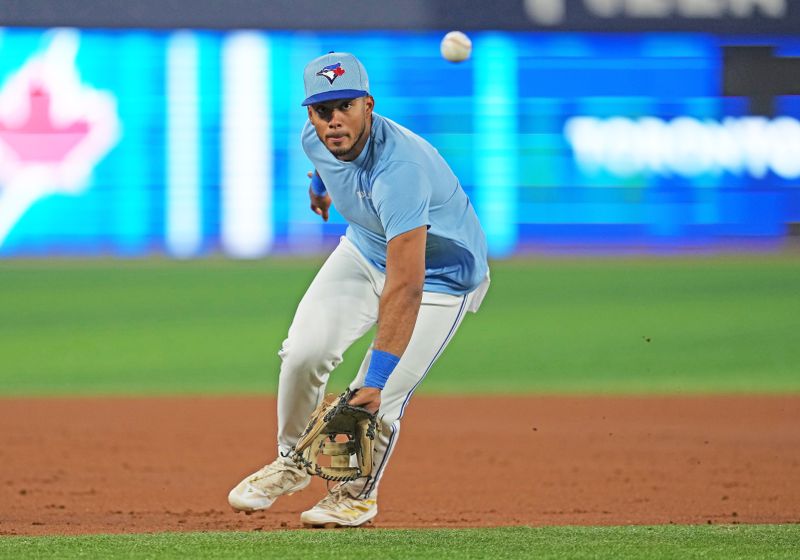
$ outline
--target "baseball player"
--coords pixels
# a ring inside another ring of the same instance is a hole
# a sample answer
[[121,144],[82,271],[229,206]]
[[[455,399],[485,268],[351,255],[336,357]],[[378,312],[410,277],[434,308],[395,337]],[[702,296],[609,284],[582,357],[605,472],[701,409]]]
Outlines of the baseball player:
[[376,516],[378,487],[399,437],[400,420],[413,393],[453,337],[467,311],[476,312],[489,285],[486,240],[475,211],[458,180],[440,154],[428,142],[398,124],[375,113],[366,70],[355,55],[333,51],[308,63],[304,76],[308,120],[302,134],[302,146],[314,166],[309,193],[311,209],[327,222],[332,202],[349,224],[345,235],[319,271],[300,303],[279,354],[282,360],[278,393],[278,458],[246,478],[229,493],[229,502],[235,510],[247,512],[269,508],[277,497],[299,491],[308,485],[311,477],[286,458],[324,395],[330,372],[338,366],[346,349],[377,323],[377,333],[350,388],[359,390],[349,402],[380,413],[381,431],[374,444],[374,477],[336,485],[316,506],[300,515],[305,526],[360,526]]

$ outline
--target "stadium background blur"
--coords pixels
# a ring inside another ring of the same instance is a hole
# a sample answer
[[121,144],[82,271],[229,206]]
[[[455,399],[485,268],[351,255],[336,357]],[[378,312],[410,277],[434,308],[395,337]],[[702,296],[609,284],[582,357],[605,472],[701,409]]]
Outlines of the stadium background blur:
[[[0,143],[6,158],[0,158],[0,253],[1,257],[75,255],[196,257],[217,254],[250,259],[272,254],[320,253],[336,241],[345,226],[338,213],[325,225],[309,212],[306,197],[308,163],[297,140],[305,118],[300,70],[308,59],[328,50],[350,50],[364,59],[380,111],[429,139],[452,165],[470,195],[485,226],[493,257],[501,258],[537,250],[633,249],[646,252],[760,244],[773,247],[794,232],[800,219],[800,99],[799,94],[800,10],[793,2],[699,2],[688,14],[682,2],[651,1],[561,2],[510,1],[491,9],[478,2],[464,2],[461,10],[446,10],[447,2],[344,3],[335,12],[314,1],[266,6],[241,0],[224,9],[209,1],[188,11],[173,4],[149,11],[146,2],[4,2],[0,23],[38,27],[5,27],[0,34]],[[110,128],[105,147],[84,161],[68,163],[88,170],[83,179],[69,183],[19,171],[53,157],[39,152],[65,134],[58,111],[68,113],[88,92],[104,96],[111,108],[90,124]],[[60,51],[48,78],[29,78],[29,99],[49,95],[51,131],[23,118],[26,102],[10,84],[27,62]],[[473,60],[455,66],[439,58],[438,41],[450,27],[468,30],[474,43]],[[39,146],[21,156],[12,135]],[[752,92],[752,79],[764,91]]]

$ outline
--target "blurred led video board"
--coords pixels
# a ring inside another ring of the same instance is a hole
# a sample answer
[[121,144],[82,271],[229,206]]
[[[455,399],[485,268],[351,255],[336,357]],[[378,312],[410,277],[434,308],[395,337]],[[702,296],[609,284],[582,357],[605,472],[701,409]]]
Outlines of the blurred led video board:
[[800,221],[800,99],[778,95],[773,116],[751,116],[748,98],[721,96],[722,47],[731,44],[774,45],[781,56],[800,56],[800,38],[719,37],[702,34],[473,33],[474,58],[460,65],[448,64],[437,54],[441,33],[370,33],[50,30],[0,29],[0,256],[67,254],[132,256],[162,254],[185,258],[216,253],[247,258],[274,253],[319,251],[333,243],[346,227],[338,213],[325,225],[308,209],[306,173],[310,167],[298,141],[304,121],[302,70],[307,61],[331,49],[357,53],[368,69],[377,110],[429,139],[450,162],[479,211],[494,257],[509,255],[536,244],[596,243],[693,245],[740,237],[776,238],[786,234],[787,224]]

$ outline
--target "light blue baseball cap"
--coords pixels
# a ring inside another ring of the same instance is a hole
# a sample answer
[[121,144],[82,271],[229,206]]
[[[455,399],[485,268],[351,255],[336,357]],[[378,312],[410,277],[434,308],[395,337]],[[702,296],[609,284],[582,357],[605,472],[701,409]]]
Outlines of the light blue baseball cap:
[[362,63],[353,54],[342,52],[331,52],[312,60],[304,69],[304,81],[306,98],[302,104],[304,106],[337,99],[351,99],[370,95],[367,72]]

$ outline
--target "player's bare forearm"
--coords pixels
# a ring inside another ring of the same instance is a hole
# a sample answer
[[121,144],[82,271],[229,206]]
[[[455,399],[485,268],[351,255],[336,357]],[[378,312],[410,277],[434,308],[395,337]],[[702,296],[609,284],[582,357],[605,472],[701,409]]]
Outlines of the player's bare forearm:
[[[395,237],[388,244],[387,253],[386,279],[379,303],[378,329],[373,348],[398,357],[406,350],[415,326],[422,298],[425,274],[425,248],[427,228],[423,226]],[[379,409],[381,402],[381,389],[371,386],[366,386],[359,389],[355,396],[350,400],[350,404],[361,406],[374,413]]]
[[401,356],[409,343],[416,321],[422,297],[422,281],[419,285],[413,284],[400,283],[390,286],[387,278],[387,284],[384,289],[380,302],[378,328],[374,346],[375,348],[397,356]]
[[398,356],[402,355],[408,344],[414,329],[422,297],[425,274],[425,247],[427,228],[423,226],[397,236],[390,241],[387,248],[386,280],[380,300],[378,326],[374,347],[379,350]]
[[[400,279],[404,274],[396,274],[394,280],[390,282],[387,268],[387,280],[380,300],[379,311],[378,329],[373,349],[384,351],[395,356],[401,356],[408,345],[415,325],[421,301],[424,282],[424,264],[421,278],[418,282],[410,279]],[[381,402],[381,390],[373,387],[362,387],[349,403],[355,406],[362,406],[373,413],[379,410]]]

